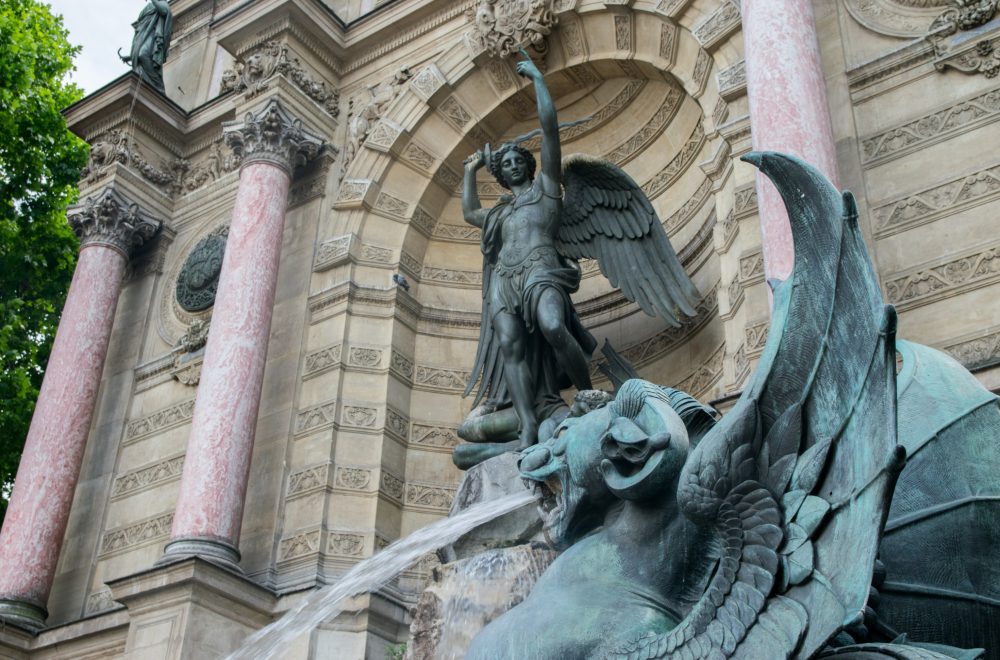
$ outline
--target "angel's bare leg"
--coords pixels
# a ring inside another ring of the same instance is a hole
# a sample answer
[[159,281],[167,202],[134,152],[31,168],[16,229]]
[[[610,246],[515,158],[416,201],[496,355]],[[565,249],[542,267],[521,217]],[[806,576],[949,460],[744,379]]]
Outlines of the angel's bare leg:
[[565,307],[561,294],[553,288],[548,288],[540,295],[536,317],[538,326],[547,342],[555,352],[559,365],[567,374],[577,390],[587,390],[592,389],[588,359],[580,345],[569,330],[565,316]]
[[537,443],[538,423],[534,415],[532,377],[526,359],[525,330],[521,320],[512,314],[502,312],[493,317],[494,328],[498,335],[504,362],[504,378],[511,396],[514,409],[520,421],[519,444],[522,449]]

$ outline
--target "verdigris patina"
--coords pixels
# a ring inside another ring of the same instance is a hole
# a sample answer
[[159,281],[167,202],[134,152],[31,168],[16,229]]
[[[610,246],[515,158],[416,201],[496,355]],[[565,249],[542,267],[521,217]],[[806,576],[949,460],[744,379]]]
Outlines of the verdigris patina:
[[168,0],[148,0],[133,26],[135,31],[129,55],[122,55],[119,48],[119,57],[127,64],[145,81],[161,92],[165,92],[162,71],[168,52],[173,29],[173,17]]
[[793,158],[771,152],[745,156],[774,181],[788,208],[796,248],[795,267],[788,281],[776,284],[771,329],[757,369],[733,410],[699,439],[691,435],[677,413],[680,408],[663,388],[640,380],[627,381],[607,406],[563,421],[550,439],[524,452],[520,471],[543,495],[542,513],[551,539],[568,547],[543,575],[525,601],[488,625],[472,642],[468,658],[808,658],[832,655],[847,658],[942,658],[938,650],[891,643],[853,644],[866,605],[881,530],[905,453],[896,441],[895,311],[885,304],[859,231],[854,197],[840,194],[817,170]]
[[[517,72],[533,81],[541,127],[541,170],[536,178],[536,163],[532,153],[512,142],[493,150],[487,145],[466,160],[462,201],[465,221],[482,229],[483,275],[483,306],[479,346],[466,395],[478,384],[474,407],[488,399],[497,410],[483,415],[478,426],[489,431],[482,438],[473,434],[463,439],[484,442],[507,440],[513,429],[517,447],[528,447],[537,441],[539,425],[548,418],[560,419],[568,413],[559,391],[573,385],[579,390],[591,389],[588,358],[597,344],[578,319],[569,297],[579,286],[581,274],[577,259],[596,258],[608,279],[647,313],[660,316],[676,327],[682,314],[694,316],[698,293],[681,266],[651,204],[639,186],[616,165],[594,158],[577,154],[562,160],[557,116],[550,93],[537,66],[526,56],[517,65]],[[510,193],[490,209],[482,209],[476,187],[476,172],[485,166]],[[480,461],[492,452],[486,450],[475,457]],[[512,447],[496,445],[497,453]]]

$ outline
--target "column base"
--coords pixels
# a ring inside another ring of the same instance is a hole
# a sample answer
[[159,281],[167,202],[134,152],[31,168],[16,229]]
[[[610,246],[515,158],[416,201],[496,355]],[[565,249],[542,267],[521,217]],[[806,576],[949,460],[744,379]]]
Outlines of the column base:
[[0,599],[0,620],[14,625],[34,633],[45,627],[45,623],[48,613],[45,608],[33,603],[9,599]]
[[163,566],[194,557],[197,557],[242,575],[243,571],[239,564],[241,557],[240,553],[235,546],[219,540],[200,538],[180,538],[169,541],[164,549],[164,553],[156,563],[155,566]]

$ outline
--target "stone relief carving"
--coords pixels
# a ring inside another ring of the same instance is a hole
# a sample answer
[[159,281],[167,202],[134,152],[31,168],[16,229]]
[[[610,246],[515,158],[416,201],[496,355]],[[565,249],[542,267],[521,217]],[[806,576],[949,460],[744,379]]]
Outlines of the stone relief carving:
[[167,537],[170,532],[174,514],[170,512],[129,525],[108,530],[101,538],[99,553],[102,556],[118,552],[125,551],[137,546],[156,542]]
[[675,388],[690,393],[697,398],[704,399],[709,390],[722,376],[725,343],[718,347],[704,364],[676,385]]
[[317,155],[324,142],[319,136],[304,128],[302,121],[291,115],[277,99],[272,99],[258,114],[247,113],[242,122],[229,122],[223,125],[224,140],[241,159],[244,164],[256,161],[267,162],[285,170],[291,174],[295,167],[303,164]]
[[731,96],[746,87],[746,78],[745,59],[740,61],[724,69],[717,74],[717,82],[721,96]]
[[705,134],[703,125],[699,123],[695,127],[691,135],[674,158],[668,164],[641,187],[648,197],[652,199],[660,195],[687,170],[702,147],[705,141]]
[[626,15],[617,14],[613,17],[615,32],[615,45],[618,50],[631,50],[632,46],[632,24],[630,16]]
[[384,192],[380,192],[374,205],[375,209],[397,216],[405,216],[409,208],[409,203],[403,200]]
[[329,346],[307,354],[304,359],[303,378],[314,376],[329,370],[339,365],[341,358],[342,346],[338,343],[337,345]]
[[962,50],[952,54],[945,51],[935,61],[935,67],[939,70],[950,68],[969,74],[980,73],[989,78],[995,78],[1000,71],[1000,39],[992,40],[987,39],[977,42],[971,50]]
[[938,111],[923,116],[863,139],[861,143],[863,158],[866,165],[871,165],[901,156],[923,146],[995,119],[1000,113],[1000,90],[992,90]]
[[964,366],[969,369],[994,363],[1000,358],[1000,331],[995,328],[991,332],[976,338],[949,345],[943,349]]
[[953,213],[960,209],[994,198],[1000,191],[1000,164],[989,168],[964,176],[916,193],[899,200],[875,207],[872,212],[876,227],[876,236],[882,236],[932,221]]
[[863,26],[875,32],[889,36],[904,37],[919,37],[925,35],[936,18],[940,14],[943,8],[948,6],[950,0],[845,0],[845,5],[851,16]]
[[704,204],[708,198],[712,188],[712,181],[706,178],[702,182],[691,197],[675,212],[668,217],[663,223],[664,228],[668,235],[672,234],[685,225]]
[[329,269],[335,265],[348,255],[351,246],[352,236],[348,234],[331,239],[323,242],[318,246],[313,265],[313,271],[320,272]]
[[404,482],[394,475],[382,468],[380,479],[380,491],[390,497],[397,500],[402,501],[404,488]]
[[422,507],[445,511],[449,510],[457,489],[433,484],[407,483],[404,504],[408,506]]
[[411,430],[410,439],[410,444],[421,446],[451,449],[461,442],[454,428],[435,425],[430,425],[414,423]]
[[466,384],[471,376],[469,371],[436,367],[421,365],[417,365],[415,370],[414,383],[416,387],[454,391],[464,391]]
[[421,276],[421,280],[427,282],[433,282],[473,288],[480,287],[482,283],[482,273],[477,271],[453,270],[428,266],[424,266]]
[[548,46],[546,39],[558,22],[553,6],[552,0],[481,0],[470,16],[473,23],[473,34],[479,46],[494,57],[506,58],[520,48],[529,46],[539,54],[546,53]]
[[694,27],[692,34],[703,48],[710,48],[717,44],[740,27],[741,15],[740,10],[737,4],[731,0],[727,0],[711,15],[705,21]]
[[409,423],[408,419],[402,414],[390,408],[386,407],[386,417],[385,426],[386,430],[401,439],[406,439]]
[[80,240],[81,246],[93,244],[110,246],[127,255],[153,237],[159,231],[162,222],[152,219],[141,213],[137,204],[130,202],[110,185],[98,194],[88,197],[83,203],[70,208],[68,212],[69,225]]
[[359,557],[364,555],[364,536],[360,534],[337,532],[331,532],[328,539],[327,552],[332,555],[350,557]]
[[886,281],[887,300],[901,310],[911,308],[966,289],[984,285],[1000,278],[1000,246],[959,256],[930,267],[921,269],[910,274],[892,277]]
[[220,93],[237,92],[246,92],[248,96],[253,96],[268,88],[268,82],[274,75],[283,74],[310,98],[318,103],[330,115],[335,118],[339,116],[340,110],[339,106],[340,94],[336,87],[327,87],[325,81],[319,80],[305,70],[297,58],[288,56],[288,47],[285,43],[272,40],[244,56],[243,61],[237,63],[235,68],[223,72]]
[[353,490],[366,490],[371,482],[372,471],[370,469],[354,467],[336,467],[335,486]]
[[365,368],[377,368],[382,359],[382,351],[371,348],[351,347],[349,353],[349,365]]
[[693,96],[699,96],[704,89],[707,82],[713,61],[711,55],[703,49],[699,50],[692,73],[692,77],[697,87],[692,93]]
[[119,163],[134,170],[168,196],[176,193],[177,177],[175,168],[178,161],[171,163],[161,163],[158,167],[147,160],[137,143],[126,131],[119,129],[111,129],[91,146],[88,163],[81,171],[81,184],[91,184],[112,173],[114,166]]
[[336,401],[331,401],[301,411],[296,415],[294,429],[296,434],[315,430],[323,427],[332,426],[334,422],[336,413]]
[[328,484],[330,465],[328,462],[323,464],[309,467],[291,473],[288,480],[287,493],[288,496],[298,495],[315,490],[325,488]]
[[112,489],[112,497],[116,498],[132,494],[180,477],[184,462],[184,455],[168,458],[153,465],[128,472],[117,478],[114,482]]
[[441,222],[436,224],[432,232],[432,237],[440,240],[479,244],[481,235],[480,229],[469,225],[454,225]]
[[241,161],[234,151],[220,138],[212,142],[207,151],[207,155],[195,163],[191,163],[186,158],[176,161],[173,168],[177,176],[175,187],[179,193],[184,194],[193,192],[219,179],[223,176],[238,169]]
[[375,426],[377,418],[377,409],[359,406],[345,406],[343,410],[343,420],[344,424],[356,427],[369,428]]
[[[177,277],[175,288],[175,297],[178,305],[186,312],[193,313],[204,311],[214,305],[229,229],[227,225],[213,231],[199,241],[188,255]],[[190,352],[196,349],[184,349]]]
[[576,57],[582,55],[586,52],[586,47],[581,27],[578,21],[569,21],[564,23],[560,31],[564,48],[568,57]]
[[632,135],[616,148],[605,154],[603,158],[620,166],[627,162],[650,144],[657,137],[662,133],[676,114],[679,109],[684,97],[683,91],[676,87],[670,86],[663,100],[650,120],[638,131]]
[[413,77],[409,68],[402,67],[388,80],[366,86],[358,95],[351,98],[348,103],[347,128],[347,139],[344,149],[343,166],[341,172],[342,179],[361,146],[366,140],[378,121],[384,116],[389,106],[403,92],[405,83]]
[[676,50],[678,41],[679,27],[675,24],[669,22],[665,22],[661,24],[659,53],[660,57],[669,61],[673,62],[676,55]]
[[279,544],[278,560],[283,561],[319,552],[319,546],[321,533],[318,529],[300,533],[288,538],[282,539]]
[[134,440],[187,422],[192,418],[195,400],[190,399],[157,411],[148,415],[128,422],[125,435],[126,441]]
[[396,350],[391,350],[390,371],[402,376],[404,380],[411,380],[413,376],[414,368],[412,360]]
[[950,6],[936,18],[929,28],[929,32],[936,32],[942,35],[949,35],[959,31],[971,30],[988,23],[1000,9],[1000,0],[948,0],[945,4]]
[[414,142],[410,142],[402,153],[402,158],[412,163],[422,170],[431,171],[435,162],[434,156]]
[[122,607],[121,603],[114,601],[111,592],[109,588],[104,588],[88,595],[85,608],[86,614],[89,615],[117,608]]

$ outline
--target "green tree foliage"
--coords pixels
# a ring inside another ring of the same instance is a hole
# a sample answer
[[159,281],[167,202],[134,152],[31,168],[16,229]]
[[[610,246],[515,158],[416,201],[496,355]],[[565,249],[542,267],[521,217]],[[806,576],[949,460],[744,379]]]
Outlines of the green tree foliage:
[[70,45],[60,16],[53,16],[49,6],[35,0],[3,0],[0,4],[0,514],[2,518],[25,438],[76,259],[77,241],[66,221],[65,208],[74,200],[79,173],[87,158],[86,143],[70,133],[60,111],[82,97],[81,89],[65,81],[79,48]]

